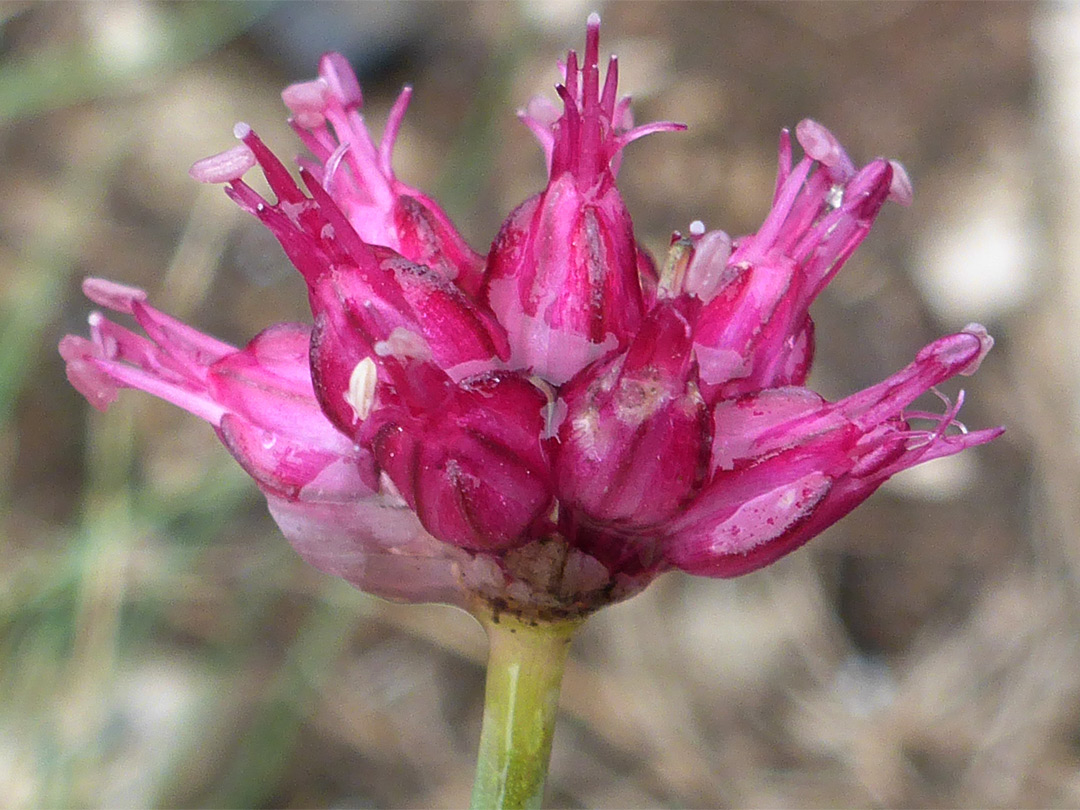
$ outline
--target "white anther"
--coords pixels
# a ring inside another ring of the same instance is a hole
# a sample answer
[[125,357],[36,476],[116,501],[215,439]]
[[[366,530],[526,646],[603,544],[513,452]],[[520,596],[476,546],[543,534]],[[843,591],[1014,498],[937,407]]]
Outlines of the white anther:
[[377,380],[377,368],[372,358],[366,358],[355,366],[350,376],[348,391],[344,395],[345,399],[353,409],[358,421],[364,421],[370,414],[374,403]]
[[394,327],[386,340],[376,342],[374,348],[376,354],[381,357],[392,356],[400,358],[413,358],[425,361],[431,357],[431,351],[427,342],[422,336],[402,327]]
[[704,234],[706,230],[704,223],[700,220],[695,220],[689,224],[689,231],[692,236],[700,236]]
[[246,144],[240,143],[221,153],[200,160],[193,164],[189,170],[189,175],[198,182],[214,184],[230,182],[238,179],[256,164],[256,159],[252,151]]
[[838,184],[833,186],[826,192],[825,201],[828,207],[834,210],[841,207],[843,203],[844,193],[844,187]]

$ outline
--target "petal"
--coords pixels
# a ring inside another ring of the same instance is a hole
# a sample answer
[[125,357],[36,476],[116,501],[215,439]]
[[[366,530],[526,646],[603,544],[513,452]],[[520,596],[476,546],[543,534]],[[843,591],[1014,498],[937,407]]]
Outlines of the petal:
[[567,407],[554,452],[560,502],[578,508],[589,521],[622,527],[643,528],[660,522],[675,514],[699,486],[706,470],[709,430],[707,409],[697,389],[689,348],[690,327],[686,318],[668,302],[661,302],[651,314],[625,354],[589,367],[561,390],[560,399]]
[[223,443],[264,490],[295,499],[304,491],[349,498],[372,491],[377,481],[371,453],[356,447],[327,420],[315,397],[308,358],[309,327],[299,324],[279,324],[264,331],[239,352],[146,305],[144,292],[94,279],[86,286],[97,301],[133,314],[151,337],[142,337],[94,313],[91,317],[91,341],[69,335],[60,344],[73,383],[98,408],[108,407],[120,387],[137,388],[178,405],[214,425]]
[[[791,288],[793,269],[790,263],[748,265],[706,305],[697,321],[694,338],[694,349],[700,363],[702,382],[717,386],[730,380],[749,376],[756,381],[753,346],[764,329],[772,324],[778,307]],[[783,329],[789,316],[777,320],[777,329]]]
[[717,473],[686,511],[674,520],[664,542],[664,556],[672,565],[693,573],[706,572],[730,557],[738,559],[750,554],[761,555],[761,548],[777,540],[811,517],[836,482],[853,464],[851,452],[857,438],[856,431],[850,429],[835,432],[808,444],[788,450],[746,467]]
[[541,441],[547,398],[520,376],[502,373],[471,379],[450,390],[419,414],[387,408],[374,412],[369,429],[381,422],[371,444],[377,459],[430,533],[439,539],[466,548],[487,550],[517,546],[529,541],[529,528],[549,511],[553,496]]
[[[713,438],[711,466],[714,470],[732,470],[740,462],[792,447],[805,437],[801,434],[785,430],[773,431],[779,426],[788,426],[799,417],[820,412],[826,405],[824,399],[811,390],[803,388],[783,388],[763,391],[759,394],[720,402],[713,408]],[[774,433],[779,437],[771,440]]]
[[327,574],[340,577],[362,590],[387,599],[414,602],[441,602],[461,604],[462,598],[458,572],[465,559],[462,552],[431,537],[423,528],[412,511],[387,496],[375,495],[345,502],[295,501],[268,495],[267,499],[270,511],[282,532],[305,561]]
[[291,435],[287,432],[270,430],[233,414],[225,414],[217,431],[221,441],[264,492],[295,500],[303,494],[323,500],[341,501],[372,492],[376,484],[375,465],[370,453],[351,444],[323,418],[324,432],[322,444],[312,437],[313,429],[308,427],[304,436]]
[[638,277],[639,258],[630,217],[613,185],[602,195],[583,197],[568,174],[554,179],[542,195],[523,204],[505,221],[492,246],[482,294],[507,331],[511,349],[511,367],[528,369],[554,385],[562,384],[590,362],[626,344],[639,327],[644,308]]

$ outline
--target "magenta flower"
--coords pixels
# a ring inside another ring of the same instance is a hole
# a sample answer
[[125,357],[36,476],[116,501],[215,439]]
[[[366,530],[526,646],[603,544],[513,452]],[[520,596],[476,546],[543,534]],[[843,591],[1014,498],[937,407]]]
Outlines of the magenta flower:
[[[814,353],[810,304],[866,235],[886,199],[908,204],[912,189],[900,164],[878,159],[858,169],[828,130],[809,120],[795,128],[804,157],[793,165],[790,134],[781,134],[778,181],[772,209],[756,234],[736,239],[693,223],[688,237],[677,235],[660,271],[638,242],[615,180],[624,146],[645,133],[683,128],[668,122],[632,127],[628,99],[618,99],[614,57],[600,85],[598,18],[592,17],[583,61],[569,53],[559,111],[536,101],[522,117],[541,142],[550,172],[547,187],[508,215],[486,258],[471,250],[435,201],[394,177],[390,154],[411,90],[401,93],[378,146],[364,126],[360,85],[340,54],[323,56],[317,79],[284,90],[294,128],[314,157],[300,160],[301,186],[247,125],[236,125],[240,144],[191,168],[195,179],[216,183],[273,232],[307,283],[314,324],[272,325],[241,351],[204,335],[149,306],[142,291],[91,278],[85,294],[102,307],[134,317],[145,337],[91,314],[89,339],[68,335],[60,344],[72,384],[101,410],[125,387],[145,390],[206,419],[267,497],[272,515],[299,553],[313,565],[378,595],[418,601],[489,602],[531,616],[572,616],[628,596],[669,568],[710,576],[733,576],[755,570],[792,551],[845,515],[901,469],[987,442],[1002,429],[968,432],[955,420],[963,395],[940,415],[909,409],[916,399],[953,375],[974,373],[993,341],[978,324],[928,345],[908,367],[876,386],[831,404],[804,386]],[[267,201],[241,179],[257,165],[276,198]]]

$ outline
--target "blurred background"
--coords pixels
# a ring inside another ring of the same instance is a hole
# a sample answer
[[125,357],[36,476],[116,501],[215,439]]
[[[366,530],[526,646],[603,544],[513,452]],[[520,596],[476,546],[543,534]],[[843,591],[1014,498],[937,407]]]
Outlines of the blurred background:
[[989,446],[904,474],[813,544],[766,570],[729,582],[665,575],[641,596],[593,617],[573,646],[547,794],[549,807],[1077,806],[1080,802],[1080,175],[1080,5],[940,3],[162,3],[126,1],[3,5],[0,13],[0,805],[4,807],[452,807],[467,803],[481,711],[485,638],[469,616],[450,608],[389,605],[305,567],[277,532],[255,488],[200,420],[142,394],[124,393],[106,417],[91,410],[67,383],[55,347],[63,333],[87,331],[80,279],[95,274],[148,289],[154,304],[223,339],[241,344],[271,322],[307,318],[304,287],[269,234],[229,203],[220,189],[191,182],[189,164],[232,145],[233,123],[248,121],[285,160],[299,151],[278,95],[285,83],[311,77],[322,50],[342,49],[360,72],[375,133],[404,82],[416,87],[394,161],[400,177],[437,195],[475,246],[485,249],[506,212],[544,184],[541,152],[512,113],[536,92],[553,96],[557,58],[582,45],[588,11],[603,12],[602,52],[619,53],[623,91],[634,94],[638,120],[684,120],[689,133],[654,135],[629,147],[620,182],[640,235],[655,252],[694,218],[737,235],[755,229],[769,207],[779,129],[811,116],[830,126],[859,163],[879,154],[902,160],[916,185],[912,208],[887,207],[870,237],[816,306],[819,347],[813,385],[831,398],[846,395],[904,366],[931,338],[982,320],[998,344],[968,387],[963,420],[976,429],[1005,423],[1009,433]]

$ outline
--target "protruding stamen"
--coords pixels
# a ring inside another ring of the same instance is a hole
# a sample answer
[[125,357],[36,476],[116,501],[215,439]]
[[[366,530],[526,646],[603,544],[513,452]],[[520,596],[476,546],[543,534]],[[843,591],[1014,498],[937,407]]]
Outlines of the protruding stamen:
[[385,176],[393,177],[392,162],[392,155],[394,146],[413,91],[411,85],[406,85],[396,99],[387,119],[378,149],[380,169]]
[[135,303],[144,303],[147,299],[147,293],[140,289],[99,278],[90,277],[84,280],[82,284],[82,291],[87,298],[99,305],[114,311],[129,314],[133,313]]
[[688,128],[685,124],[673,122],[664,122],[653,122],[633,128],[619,136],[615,141],[615,145],[616,151],[620,150],[630,143],[644,136],[658,132],[670,132],[683,131]]
[[796,137],[807,156],[834,171],[844,181],[855,171],[853,163],[837,139],[829,130],[819,123],[810,119],[805,119],[796,126]]
[[889,160],[893,173],[889,192],[888,199],[906,207],[911,204],[913,197],[913,188],[909,176],[902,164],[894,160]]
[[345,109],[362,107],[363,101],[361,89],[357,78],[345,57],[338,53],[327,53],[321,57],[319,65],[319,75],[326,83],[330,91]]
[[300,126],[311,129],[321,126],[325,120],[323,113],[328,98],[329,88],[325,80],[321,79],[297,83],[288,86],[282,91],[281,96],[283,101],[293,114],[295,120]]
[[189,170],[189,176],[199,182],[213,184],[231,182],[240,178],[249,170],[256,165],[256,159],[254,153],[244,143],[236,145],[225,151],[218,154],[204,158],[194,163]]
[[980,350],[978,354],[971,362],[958,372],[960,375],[969,376],[973,374],[977,371],[983,360],[994,345],[994,339],[988,333],[987,329],[982,325],[978,323],[970,323],[963,328],[962,332],[976,337],[980,343]]
[[341,162],[345,156],[349,149],[349,142],[344,142],[339,145],[327,159],[324,164],[322,176],[322,183],[325,188],[332,193],[335,178]]

